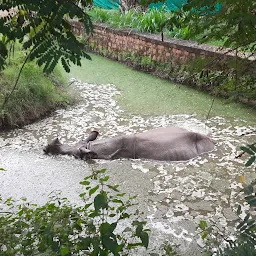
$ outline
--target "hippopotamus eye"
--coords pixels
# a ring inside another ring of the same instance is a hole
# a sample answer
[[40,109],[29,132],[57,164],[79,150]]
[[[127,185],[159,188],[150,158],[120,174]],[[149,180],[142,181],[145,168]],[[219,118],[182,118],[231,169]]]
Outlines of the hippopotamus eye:
[[44,147],[43,149],[44,153],[48,154],[47,153],[49,152],[47,147]]
[[97,154],[94,152],[90,150],[89,150],[85,147],[81,147],[79,148],[81,155],[81,159],[86,160],[92,159],[97,157]]

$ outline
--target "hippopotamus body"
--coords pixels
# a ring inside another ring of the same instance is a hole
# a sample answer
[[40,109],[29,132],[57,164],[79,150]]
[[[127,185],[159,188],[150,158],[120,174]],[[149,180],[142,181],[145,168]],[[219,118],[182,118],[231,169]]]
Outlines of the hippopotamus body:
[[58,139],[55,140],[44,148],[45,153],[60,154],[65,154],[72,155],[78,158],[85,159],[108,159],[108,160],[121,158],[144,159],[148,159],[168,161],[184,161],[195,157],[203,153],[208,152],[214,149],[214,143],[208,136],[194,132],[189,131],[185,129],[176,127],[169,127],[165,128],[159,128],[137,134],[129,135],[125,135],[99,140],[95,140],[99,132],[95,131],[91,132],[88,138],[73,145],[61,144]]

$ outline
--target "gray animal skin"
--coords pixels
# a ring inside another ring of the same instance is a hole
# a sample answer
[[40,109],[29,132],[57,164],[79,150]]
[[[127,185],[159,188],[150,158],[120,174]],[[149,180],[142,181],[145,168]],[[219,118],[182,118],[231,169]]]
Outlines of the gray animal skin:
[[208,136],[186,130],[182,128],[174,127],[170,127],[168,128],[160,128],[133,135],[126,135],[100,140],[94,140],[88,139],[91,135],[85,140],[70,146],[69,145],[60,143],[58,139],[57,139],[45,147],[44,151],[47,153],[58,154],[68,154],[85,160],[90,159],[106,159],[108,160],[121,158],[144,159],[149,159],[167,161],[185,161],[193,158],[203,153],[211,151],[214,149],[214,143]]

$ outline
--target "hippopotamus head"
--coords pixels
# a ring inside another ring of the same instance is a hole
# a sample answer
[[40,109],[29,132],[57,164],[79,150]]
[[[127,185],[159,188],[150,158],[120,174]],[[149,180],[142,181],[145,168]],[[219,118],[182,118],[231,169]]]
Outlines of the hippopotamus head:
[[88,142],[96,139],[99,133],[96,131],[92,131],[86,139],[82,140],[77,143],[70,145],[61,143],[58,138],[55,139],[42,149],[47,154],[54,154],[52,155],[63,154],[72,155],[76,158],[78,158],[86,160],[90,159],[97,158],[97,153],[96,153],[92,151],[87,148]]

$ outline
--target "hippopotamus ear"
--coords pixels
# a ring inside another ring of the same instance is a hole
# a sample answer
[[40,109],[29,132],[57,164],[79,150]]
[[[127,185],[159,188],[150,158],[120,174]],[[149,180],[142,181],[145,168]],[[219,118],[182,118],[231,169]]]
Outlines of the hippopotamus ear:
[[97,158],[97,154],[94,152],[84,147],[80,147],[79,149],[81,153],[81,159],[86,160]]
[[54,139],[51,143],[53,145],[60,145],[61,143],[59,139],[58,138]]
[[86,142],[93,141],[96,139],[99,134],[99,132],[95,130],[93,131],[91,131],[88,136],[84,141]]

